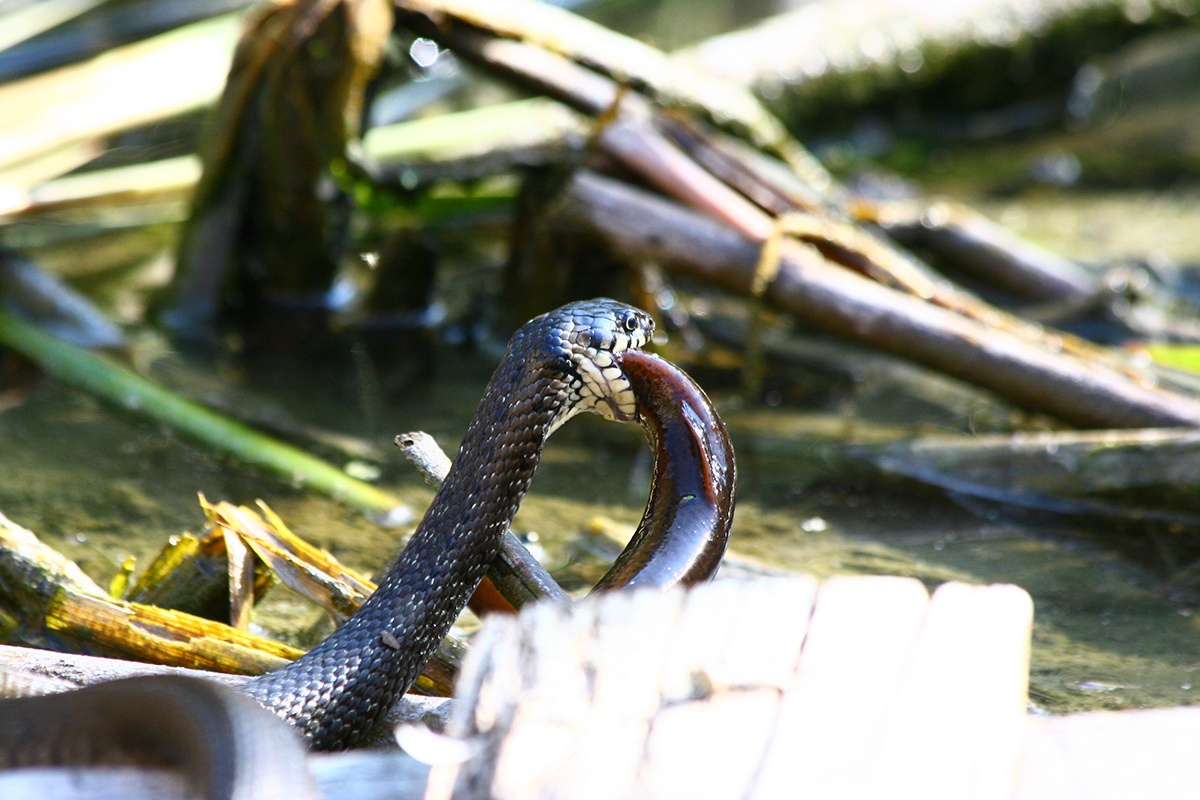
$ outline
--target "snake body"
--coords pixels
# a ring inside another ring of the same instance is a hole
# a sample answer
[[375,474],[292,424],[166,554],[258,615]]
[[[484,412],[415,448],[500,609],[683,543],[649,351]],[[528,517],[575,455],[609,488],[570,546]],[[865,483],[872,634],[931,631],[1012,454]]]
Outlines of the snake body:
[[653,333],[653,322],[645,313],[608,299],[570,304],[526,323],[513,337],[466,432],[457,458],[427,513],[401,555],[360,610],[336,632],[292,664],[246,683],[242,690],[298,727],[313,749],[341,749],[355,745],[372,730],[415,679],[484,574],[529,485],[547,436],[568,418],[584,410],[622,421],[635,418],[635,400],[616,359],[627,350],[641,348]]
[[[102,684],[57,696],[0,701],[0,766],[97,763],[89,748],[166,759],[196,773],[194,780],[207,797],[274,797],[296,800],[310,796],[311,786],[297,784],[303,761],[275,738],[289,732],[244,695],[290,722],[315,750],[351,747],[375,731],[392,706],[410,686],[484,574],[529,485],[547,436],[572,415],[586,410],[620,421],[640,420],[655,446],[655,481],[641,527],[600,587],[659,586],[708,580],[715,571],[725,547],[733,508],[734,465],[727,433],[704,394],[678,367],[639,351],[652,335],[653,323],[645,313],[608,299],[571,304],[527,323],[513,336],[472,420],[448,476],[403,553],[362,608],[334,634],[291,665],[240,685],[241,694],[203,681],[154,676]],[[222,766],[236,763],[245,772],[232,781]]]
[[[0,769],[34,766],[123,767],[158,767],[181,772],[195,795],[214,800],[315,800],[320,796],[305,765],[304,746],[295,734],[243,694],[211,680],[176,675],[154,675],[120,679],[58,694],[4,700],[0,705]],[[5,774],[0,771],[0,797],[25,797],[30,785],[5,786]]]

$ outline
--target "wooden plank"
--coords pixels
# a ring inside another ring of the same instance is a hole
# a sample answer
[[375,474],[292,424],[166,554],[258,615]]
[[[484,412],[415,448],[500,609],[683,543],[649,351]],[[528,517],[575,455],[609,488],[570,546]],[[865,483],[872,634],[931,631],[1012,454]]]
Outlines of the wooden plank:
[[791,681],[802,650],[817,593],[816,580],[769,580],[729,581],[688,592],[658,684],[662,704],[654,710],[641,761],[628,797],[732,798],[744,796],[753,783],[774,728],[781,692]]
[[[746,755],[752,761],[734,766],[728,754],[697,760],[695,751],[679,751],[676,738],[656,733],[661,711],[663,729],[673,729],[680,707],[705,704],[718,694],[734,705],[764,687],[773,698],[797,659],[817,584],[811,579],[746,581],[725,581],[694,592],[621,592],[588,599],[569,608],[538,606],[512,620],[490,620],[478,636],[457,689],[460,715],[450,721],[449,732],[483,742],[480,762],[463,768],[475,778],[459,782],[461,796],[595,798],[636,797],[648,794],[659,779],[647,757],[685,765],[689,777],[740,769],[751,775],[765,741]],[[704,752],[713,752],[713,742],[728,740],[728,729],[716,726],[719,717],[700,712],[686,729],[688,745],[705,742]],[[801,622],[779,631],[774,615],[782,607]],[[742,715],[740,724],[753,729],[753,720]],[[762,698],[753,697],[748,704],[761,709]],[[769,725],[757,726],[763,737],[769,734]]]
[[948,582],[937,589],[927,610],[907,675],[887,713],[880,751],[872,758],[870,780],[864,782],[864,796],[894,795],[897,786],[925,798],[1006,798],[1011,794],[1016,763],[1025,726],[1032,604],[1029,594],[1014,586],[973,586]]
[[1200,790],[1200,708],[1179,708],[1113,712],[1093,712],[1031,719],[1018,767],[1013,800],[1115,800],[1195,797]]
[[818,587],[813,579],[728,580],[682,593],[633,592],[592,599],[572,607],[536,607],[516,618],[486,622],[464,669],[450,732],[481,744],[478,758],[460,769],[456,797],[528,797],[585,798],[863,796],[1003,797],[1011,786],[1023,725],[1032,601],[1019,588],[945,585],[930,599],[922,586],[909,578],[835,578]]
[[864,779],[870,775],[872,753],[879,752],[883,712],[893,701],[910,661],[930,600],[922,583],[908,578],[846,577],[827,580],[820,588],[804,649],[795,676],[780,704],[779,718],[756,791],[762,796],[783,796],[790,790],[808,796],[827,798],[859,798]]

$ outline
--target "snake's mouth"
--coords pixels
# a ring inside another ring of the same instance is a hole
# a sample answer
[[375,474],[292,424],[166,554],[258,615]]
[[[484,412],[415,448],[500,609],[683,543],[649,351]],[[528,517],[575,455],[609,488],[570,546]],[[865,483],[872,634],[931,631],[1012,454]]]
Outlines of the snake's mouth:
[[592,411],[607,419],[620,422],[634,421],[637,417],[637,405],[631,382],[622,369],[620,361],[623,355],[634,351],[624,350],[616,354],[605,351],[595,352],[590,358],[584,359],[580,373],[583,384],[584,392],[593,398]]
[[638,420],[636,401],[630,382],[622,375],[620,381],[622,387],[611,396],[605,396],[597,404],[595,410],[599,415],[607,419],[619,422],[628,422]]
[[607,352],[600,352],[580,360],[576,367],[575,392],[577,398],[566,415],[554,420],[551,430],[556,429],[568,418],[580,412],[588,411],[610,420],[621,422],[637,420],[637,406],[631,383],[612,354]]

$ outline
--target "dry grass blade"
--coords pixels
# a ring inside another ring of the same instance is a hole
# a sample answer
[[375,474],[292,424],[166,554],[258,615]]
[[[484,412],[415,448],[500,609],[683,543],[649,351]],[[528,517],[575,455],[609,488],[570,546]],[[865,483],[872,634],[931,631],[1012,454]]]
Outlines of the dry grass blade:
[[327,552],[311,545],[295,535],[265,503],[259,502],[263,516],[251,509],[226,502],[211,504],[201,498],[202,508],[214,526],[226,533],[227,539],[236,537],[248,547],[291,589],[315,602],[330,613],[340,622],[349,617],[376,588],[373,583],[343,565]]
[[0,20],[0,50],[4,50],[53,28],[68,20],[75,18],[102,4],[106,0],[41,0],[41,2],[28,4],[24,8],[4,15]]
[[260,674],[279,667],[300,654],[300,650],[193,615],[112,599],[87,577],[73,563],[39,541],[33,533],[0,516],[0,635],[6,642],[222,672]]
[[[201,498],[204,510],[214,525],[242,538],[246,545],[290,588],[320,605],[340,623],[353,614],[376,588],[374,583],[338,562],[333,556],[297,537],[267,505],[259,501],[261,514],[251,509],[226,502],[209,504]],[[455,636],[446,636],[415,685],[414,690],[432,695],[449,696],[459,667],[467,646]]]
[[[171,201],[180,202],[190,195],[200,175],[200,162],[193,154],[157,161],[68,175],[20,190],[14,186],[0,198],[0,220],[4,221],[69,209],[89,210],[102,206],[121,206]],[[13,184],[23,185],[30,183],[18,176],[13,178]]]
[[0,175],[10,167],[65,146],[207,106],[221,93],[241,15],[232,15],[190,25],[146,41],[113,50],[89,61],[0,86],[0,108],[7,109],[0,127]]

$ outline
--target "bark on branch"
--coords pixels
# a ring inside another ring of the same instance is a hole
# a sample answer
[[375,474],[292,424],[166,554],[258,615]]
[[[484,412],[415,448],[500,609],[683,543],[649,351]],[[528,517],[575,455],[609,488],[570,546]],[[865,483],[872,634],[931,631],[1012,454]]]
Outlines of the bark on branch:
[[[1047,332],[1045,346],[880,284],[826,261],[814,248],[790,241],[785,247],[778,274],[765,288],[764,298],[771,306],[815,325],[918,362],[991,390],[1026,408],[1041,411],[1085,427],[1133,427],[1200,425],[1200,401],[1156,387],[1153,376],[1110,366],[1106,361],[1089,359],[1052,347],[1054,334]],[[631,259],[654,258],[673,271],[712,283],[734,293],[749,296],[761,246],[723,224],[663,198],[594,173],[579,172],[569,185],[563,216],[603,234],[618,251]]]

